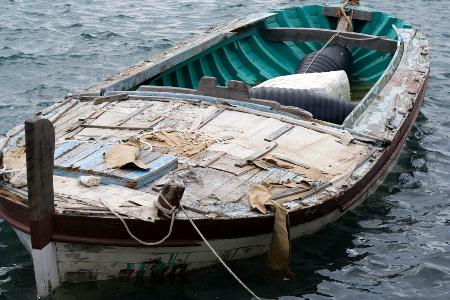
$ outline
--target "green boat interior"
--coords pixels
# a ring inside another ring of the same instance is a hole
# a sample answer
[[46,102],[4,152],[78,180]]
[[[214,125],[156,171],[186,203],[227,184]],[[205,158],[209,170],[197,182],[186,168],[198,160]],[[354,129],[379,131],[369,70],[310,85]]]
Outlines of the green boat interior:
[[[196,89],[199,81],[204,76],[216,77],[219,85],[226,85],[231,80],[238,80],[252,86],[273,78],[294,73],[301,60],[307,55],[322,48],[324,43],[295,41],[269,41],[265,39],[262,33],[265,29],[276,28],[315,28],[336,30],[338,18],[331,16],[324,16],[322,5],[313,5],[279,10],[275,10],[276,14],[242,30],[236,35],[222,41],[187,60],[164,71],[139,85],[150,85],[178,87]],[[353,47],[351,51],[353,60],[351,73],[348,77],[350,81],[352,101],[360,101],[381,76],[393,58],[393,53],[389,53],[375,50]],[[411,25],[388,14],[363,8],[371,13],[370,21],[353,19],[353,32],[397,40],[395,28],[411,28]]]

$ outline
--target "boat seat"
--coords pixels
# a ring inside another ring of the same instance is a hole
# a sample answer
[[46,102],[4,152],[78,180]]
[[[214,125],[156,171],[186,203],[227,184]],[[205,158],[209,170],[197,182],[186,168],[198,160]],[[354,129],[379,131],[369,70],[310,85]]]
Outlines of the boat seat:
[[112,144],[106,144],[75,141],[68,141],[62,144],[56,146],[54,157],[55,161],[54,170],[54,174],[59,176],[74,177],[76,178],[82,175],[95,175],[101,177],[101,184],[113,184],[133,188],[139,188],[158,179],[176,168],[177,164],[177,157],[172,155],[159,152],[155,149],[152,152],[145,149],[141,149],[138,159],[142,161],[147,166],[147,170],[137,168],[125,167],[118,169],[107,169],[104,154],[112,148]]

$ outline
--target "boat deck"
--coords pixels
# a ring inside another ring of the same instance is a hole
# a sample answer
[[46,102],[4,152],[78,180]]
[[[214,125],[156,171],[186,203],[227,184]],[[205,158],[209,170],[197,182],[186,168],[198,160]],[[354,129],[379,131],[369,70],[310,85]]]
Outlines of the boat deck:
[[[152,206],[163,184],[175,177],[183,181],[186,189],[182,201],[183,205],[197,218],[224,218],[250,216],[260,216],[264,208],[253,210],[250,198],[257,198],[268,191],[289,209],[312,205],[336,193],[347,184],[350,176],[363,163],[370,165],[376,149],[368,144],[355,140],[348,132],[309,121],[297,116],[270,112],[268,107],[234,101],[212,101],[212,97],[186,96],[182,100],[170,97],[145,96],[145,93],[135,92],[126,95],[126,101],[108,101],[69,99],[41,115],[53,121],[56,136],[54,188],[56,213],[65,214],[111,215],[98,198],[103,197],[123,215],[144,220],[153,219],[145,209]],[[137,160],[144,164],[144,169],[132,164],[108,169],[105,156],[114,146],[131,140],[139,141],[139,154]],[[101,186],[83,187],[76,179],[82,175],[95,175],[101,177]],[[6,141],[9,146],[24,147],[23,130],[19,130]],[[301,198],[305,193],[312,194],[303,201],[290,201]],[[25,195],[25,188],[14,190]]]

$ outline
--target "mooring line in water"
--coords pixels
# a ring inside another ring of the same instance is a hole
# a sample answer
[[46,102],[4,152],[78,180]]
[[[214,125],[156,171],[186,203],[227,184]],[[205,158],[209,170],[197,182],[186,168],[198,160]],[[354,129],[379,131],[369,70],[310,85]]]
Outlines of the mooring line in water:
[[261,298],[254,293],[230,268],[222,259],[206,239],[201,232],[187,213],[183,206],[180,203],[180,207],[183,212],[193,227],[202,239],[209,249],[215,256],[217,259],[224,267],[235,279],[243,288],[255,298],[259,300],[261,300]]
[[214,249],[210,244],[196,225],[187,213],[184,207],[180,203],[179,207],[171,205],[169,201],[160,193],[159,195],[163,200],[171,209],[167,209],[163,207],[156,200],[155,204],[158,209],[167,217],[171,217],[171,221],[169,231],[165,237],[159,241],[151,243],[143,241],[135,236],[131,231],[123,218],[109,205],[99,196],[99,201],[116,217],[120,220],[130,237],[141,244],[147,246],[154,246],[158,245],[162,243],[168,239],[172,233],[176,213],[181,209],[190,223],[209,249],[223,266],[246,291],[258,300],[262,299],[254,293],[231,269],[223,260]]
[[224,267],[235,279],[248,293],[258,300],[262,299],[254,293],[231,269],[223,260],[214,249],[207,240],[188,214],[180,202],[179,207],[178,207],[172,205],[165,197],[161,191],[159,197],[171,208],[170,210],[163,207],[156,202],[158,208],[163,210],[163,213],[167,216],[168,212],[178,211],[178,208],[182,211],[195,230],[202,239],[209,249],[214,255],[217,259]]

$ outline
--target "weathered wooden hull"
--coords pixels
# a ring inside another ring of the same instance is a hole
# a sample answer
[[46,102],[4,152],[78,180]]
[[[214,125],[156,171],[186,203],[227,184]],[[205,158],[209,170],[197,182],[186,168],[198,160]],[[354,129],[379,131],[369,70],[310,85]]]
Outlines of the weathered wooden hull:
[[[141,277],[150,278],[172,278],[186,272],[210,266],[217,263],[217,259],[202,242],[195,246],[150,248],[146,247],[134,247],[104,246],[74,243],[53,242],[59,279],[63,282],[80,282],[106,280],[116,278]],[[380,176],[376,178],[376,182],[367,188],[359,199],[354,200],[346,210],[336,209],[325,215],[312,221],[292,227],[290,232],[293,239],[319,231],[328,224],[333,223],[348,211],[354,209],[366,200],[383,182],[385,178],[395,166],[406,139],[404,137],[392,154],[393,159],[380,170]],[[214,248],[225,261],[231,261],[250,258],[267,253],[270,244],[271,234],[265,234],[244,238],[210,241]],[[31,239],[29,233],[13,228],[19,239],[26,249],[32,254]],[[36,280],[42,280],[42,277],[36,276]],[[408,127],[411,128],[414,122]]]
[[[216,258],[202,241],[197,246],[175,247],[127,247],[90,245],[73,243],[53,242],[56,252],[56,259],[59,278],[62,282],[79,282],[105,280],[115,278],[132,277],[169,278],[190,271],[206,267],[218,263]],[[237,239],[215,240],[209,242],[225,261],[231,261],[250,258],[266,253],[269,249],[271,234],[267,234]],[[340,218],[345,212],[337,209],[326,215],[312,221],[292,227],[290,232],[293,239],[316,232],[328,224],[333,222]],[[15,231],[23,245],[32,253],[30,235],[15,228]],[[355,202],[351,208],[355,207],[364,201],[365,197]],[[373,190],[377,188],[374,185]]]

